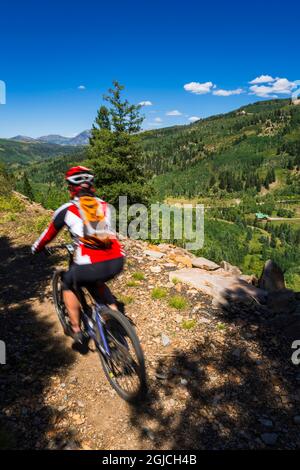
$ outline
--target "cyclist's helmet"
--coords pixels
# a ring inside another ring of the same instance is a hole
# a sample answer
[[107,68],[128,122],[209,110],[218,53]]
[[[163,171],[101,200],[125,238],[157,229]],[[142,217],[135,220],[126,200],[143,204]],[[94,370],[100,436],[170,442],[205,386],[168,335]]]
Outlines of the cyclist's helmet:
[[70,184],[76,186],[80,186],[85,183],[87,183],[87,186],[92,185],[94,180],[94,176],[91,170],[85,167],[81,166],[71,167],[66,173],[65,176],[66,181]]

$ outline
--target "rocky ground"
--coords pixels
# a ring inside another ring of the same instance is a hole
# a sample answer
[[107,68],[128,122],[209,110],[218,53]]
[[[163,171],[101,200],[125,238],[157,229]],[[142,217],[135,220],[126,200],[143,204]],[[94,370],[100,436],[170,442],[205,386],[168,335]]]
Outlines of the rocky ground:
[[255,307],[244,308],[239,304],[232,311],[222,309],[200,290],[179,280],[171,273],[191,265],[190,257],[182,250],[164,246],[157,256],[152,252],[158,249],[139,241],[124,240],[127,256],[127,265],[123,274],[110,284],[111,289],[126,306],[126,313],[134,322],[145,353],[149,385],[149,396],[145,403],[132,407],[123,402],[110,387],[101,369],[99,359],[92,346],[86,355],[72,348],[72,340],[63,336],[51,299],[51,276],[57,264],[66,265],[63,255],[47,259],[44,255],[32,257],[29,248],[37,233],[36,218],[40,220],[46,212],[38,206],[26,204],[25,208],[17,217],[5,218],[1,226],[0,255],[1,276],[0,339],[7,343],[7,365],[0,365],[0,442],[2,447],[44,449],[253,449],[267,448],[294,449],[300,446],[300,368],[291,362],[291,341],[274,322],[270,322],[270,313]]

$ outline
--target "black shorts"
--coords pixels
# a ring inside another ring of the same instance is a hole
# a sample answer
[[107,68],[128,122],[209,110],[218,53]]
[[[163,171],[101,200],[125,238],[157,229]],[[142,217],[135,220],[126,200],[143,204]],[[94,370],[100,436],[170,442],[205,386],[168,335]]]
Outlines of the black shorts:
[[75,290],[79,287],[83,286],[87,287],[91,287],[97,284],[102,284],[112,279],[123,270],[124,264],[124,257],[117,258],[101,262],[93,263],[94,264],[79,265],[74,263],[70,268],[63,276],[63,290]]

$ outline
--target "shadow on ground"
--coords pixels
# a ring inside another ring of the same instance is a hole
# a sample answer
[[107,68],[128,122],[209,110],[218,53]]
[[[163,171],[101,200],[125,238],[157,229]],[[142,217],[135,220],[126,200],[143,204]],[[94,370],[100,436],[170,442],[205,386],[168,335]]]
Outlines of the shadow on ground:
[[252,449],[268,448],[291,449],[299,448],[300,442],[299,427],[294,420],[295,415],[300,415],[299,370],[291,361],[292,350],[290,342],[277,330],[271,329],[270,324],[259,315],[246,312],[236,312],[234,318],[226,312],[211,310],[212,324],[208,324],[202,337],[196,336],[193,347],[185,351],[176,351],[169,356],[160,360],[156,367],[155,375],[150,381],[150,393],[148,401],[142,406],[134,407],[131,412],[131,423],[139,430],[141,438],[148,435],[151,447],[163,449]]
[[39,299],[42,303],[47,300],[45,289],[49,284],[54,268],[55,259],[47,258],[43,255],[32,256],[28,245],[20,246],[12,246],[8,238],[0,237],[0,339],[6,343],[6,365],[0,365],[0,448],[14,448],[23,449],[44,448],[48,446],[49,442],[54,440],[58,447],[63,447],[72,436],[72,429],[69,436],[57,433],[52,434],[53,424],[59,420],[62,413],[44,402],[44,395],[52,380],[72,364],[75,358],[75,354],[65,346],[62,339],[53,335],[53,323],[35,311],[32,301]]

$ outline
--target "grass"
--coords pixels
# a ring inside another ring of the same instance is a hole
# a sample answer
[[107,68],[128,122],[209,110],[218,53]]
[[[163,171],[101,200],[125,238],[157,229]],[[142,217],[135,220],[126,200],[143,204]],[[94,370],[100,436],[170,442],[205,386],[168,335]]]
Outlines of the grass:
[[136,281],[132,280],[129,280],[126,284],[127,287],[137,287],[139,285]]
[[175,277],[173,277],[172,280],[173,284],[176,285],[180,283],[181,283],[180,279],[179,279]]
[[25,208],[24,204],[16,197],[7,195],[9,196],[0,196],[0,211],[15,213],[21,212]]
[[17,220],[17,215],[14,213],[8,213],[6,214],[2,217],[0,218],[0,222],[3,223],[9,222]]
[[166,297],[167,295],[167,290],[163,288],[159,287],[157,287],[153,289],[151,295],[152,299],[161,299]]
[[132,274],[132,278],[135,280],[140,281],[145,279],[145,275],[141,272],[136,272]]
[[123,303],[125,304],[123,305],[128,305],[132,303],[134,301],[134,297],[126,295],[119,295],[118,300]]
[[219,322],[217,325],[217,329],[221,331],[225,330],[226,329],[226,325],[223,323]]
[[[51,216],[47,214],[48,215],[43,215],[36,218],[34,224],[33,228],[35,232],[40,233],[46,228],[49,223],[51,219]],[[32,226],[31,227],[32,229]]]
[[177,309],[178,310],[182,310],[188,307],[188,303],[184,297],[177,295],[175,295],[169,299],[169,305],[173,308]]
[[184,320],[181,325],[183,329],[188,330],[192,329],[196,326],[196,322],[197,323],[195,319],[191,319],[187,320]]

